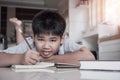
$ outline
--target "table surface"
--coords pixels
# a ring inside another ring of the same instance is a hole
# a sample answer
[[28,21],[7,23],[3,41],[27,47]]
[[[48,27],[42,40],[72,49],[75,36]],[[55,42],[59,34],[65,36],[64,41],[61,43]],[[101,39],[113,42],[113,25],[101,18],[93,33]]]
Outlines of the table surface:
[[95,71],[90,70],[86,70],[70,69],[59,69],[59,70],[57,69],[54,73],[46,72],[15,72],[10,69],[12,68],[0,68],[0,80],[107,80],[105,79],[110,80],[120,80],[120,72],[118,71],[97,71],[93,70]]

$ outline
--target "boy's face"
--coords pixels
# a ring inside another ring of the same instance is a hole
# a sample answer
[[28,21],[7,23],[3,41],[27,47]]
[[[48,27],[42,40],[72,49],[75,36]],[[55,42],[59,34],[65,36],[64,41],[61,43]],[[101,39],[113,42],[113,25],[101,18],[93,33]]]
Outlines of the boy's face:
[[63,38],[62,38],[59,36],[54,35],[50,34],[50,35],[45,34],[41,34],[39,35],[35,35],[34,38],[35,45],[37,50],[40,54],[41,56],[46,58],[50,57],[58,52],[60,45],[61,44],[63,43]]

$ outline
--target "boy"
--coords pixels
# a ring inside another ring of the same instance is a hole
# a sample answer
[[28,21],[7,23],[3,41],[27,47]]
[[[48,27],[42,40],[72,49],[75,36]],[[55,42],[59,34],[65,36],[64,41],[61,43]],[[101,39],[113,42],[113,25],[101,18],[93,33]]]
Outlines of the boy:
[[0,56],[0,66],[8,66],[14,64],[28,64],[26,65],[36,64],[38,62],[43,61],[60,62],[68,62],[74,60],[72,61],[87,60],[95,60],[95,59],[92,53],[87,49],[71,41],[67,38],[68,39],[64,39],[64,33],[66,26],[66,25],[65,21],[61,15],[54,11],[44,10],[46,11],[42,11],[36,15],[33,19],[32,25],[33,33],[33,41],[29,41],[30,46],[31,44],[32,50],[28,49],[28,47],[25,42],[23,42],[18,45],[11,48],[9,48],[6,50],[1,51]]

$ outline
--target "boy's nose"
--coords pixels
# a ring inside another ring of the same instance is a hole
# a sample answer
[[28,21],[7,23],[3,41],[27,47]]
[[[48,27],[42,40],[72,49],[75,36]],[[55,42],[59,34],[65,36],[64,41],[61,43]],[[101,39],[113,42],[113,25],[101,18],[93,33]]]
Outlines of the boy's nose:
[[50,47],[49,43],[44,43],[43,48],[48,48],[46,49],[50,48]]

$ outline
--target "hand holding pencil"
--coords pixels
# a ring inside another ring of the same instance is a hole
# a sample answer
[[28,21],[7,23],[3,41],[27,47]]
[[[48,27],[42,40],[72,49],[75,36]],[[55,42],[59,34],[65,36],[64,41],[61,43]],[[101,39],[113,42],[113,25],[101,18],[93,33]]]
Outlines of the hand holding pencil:
[[32,65],[37,63],[38,61],[39,63],[42,59],[42,57],[38,55],[40,54],[36,51],[31,50],[27,50],[23,55],[22,64],[28,65]]
[[36,64],[38,61],[39,63],[42,58],[37,51],[33,51],[29,43],[26,38],[21,29],[19,29],[19,31],[24,39],[28,47],[28,50],[24,53],[24,57],[22,61],[22,64],[28,64],[26,65]]

